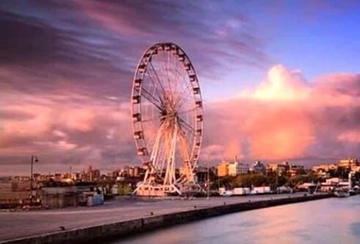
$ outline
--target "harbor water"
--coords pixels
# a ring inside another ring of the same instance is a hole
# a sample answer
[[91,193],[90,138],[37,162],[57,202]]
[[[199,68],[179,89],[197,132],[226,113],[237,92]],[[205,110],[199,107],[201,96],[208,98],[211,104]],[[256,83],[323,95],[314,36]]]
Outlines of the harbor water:
[[360,244],[360,195],[347,198],[334,198],[262,209],[258,210],[236,213],[171,227],[147,233],[141,234],[117,241],[111,242],[113,244],[150,244],[157,243],[161,244],[192,243],[207,243],[212,244],[225,243],[274,244],[272,243],[291,244],[317,244],[321,243],[332,244]]

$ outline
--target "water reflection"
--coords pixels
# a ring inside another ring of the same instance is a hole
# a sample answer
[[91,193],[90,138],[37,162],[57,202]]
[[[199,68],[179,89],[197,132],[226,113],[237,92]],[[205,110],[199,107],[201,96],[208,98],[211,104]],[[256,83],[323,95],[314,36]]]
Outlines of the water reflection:
[[354,197],[343,199],[336,198],[304,203],[288,205],[245,212],[227,215],[173,227],[133,237],[120,241],[113,242],[113,244],[126,243],[124,244],[151,243],[169,244],[184,243],[207,243],[211,244],[226,243],[273,244],[273,243],[290,244],[316,244],[320,243],[333,244],[343,243],[350,244],[356,244],[360,243],[360,224],[359,220],[360,206],[360,196],[354,196]]

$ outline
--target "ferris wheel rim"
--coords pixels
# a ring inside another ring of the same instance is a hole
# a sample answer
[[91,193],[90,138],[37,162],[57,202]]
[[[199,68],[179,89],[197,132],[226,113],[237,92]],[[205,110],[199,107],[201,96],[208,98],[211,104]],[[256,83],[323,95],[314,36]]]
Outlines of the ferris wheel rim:
[[[144,122],[142,121],[134,120],[135,110],[139,112],[140,119],[142,112],[141,101],[135,104],[133,98],[138,95],[141,98],[143,90],[142,83],[144,80],[145,73],[144,69],[147,69],[151,62],[152,57],[161,49],[167,52],[174,52],[173,54],[179,56],[179,62],[182,62],[186,68],[187,75],[192,88],[196,88],[196,94],[192,94],[191,98],[194,103],[195,120],[201,118],[200,121],[195,122],[196,127],[194,132],[190,158],[194,162],[189,162],[195,167],[198,161],[203,137],[203,109],[202,104],[203,102],[198,77],[189,57],[181,47],[174,43],[168,42],[161,43],[157,43],[150,46],[144,51],[136,67],[136,71],[133,78],[132,95],[131,93],[132,101],[131,112],[133,120],[132,125],[133,133],[137,151],[145,149],[144,155],[139,155],[143,162],[147,162],[150,154],[148,146],[146,146],[146,131],[144,131]],[[185,128],[187,123],[182,122]],[[135,138],[137,136],[140,138]],[[190,129],[188,125],[188,129]]]

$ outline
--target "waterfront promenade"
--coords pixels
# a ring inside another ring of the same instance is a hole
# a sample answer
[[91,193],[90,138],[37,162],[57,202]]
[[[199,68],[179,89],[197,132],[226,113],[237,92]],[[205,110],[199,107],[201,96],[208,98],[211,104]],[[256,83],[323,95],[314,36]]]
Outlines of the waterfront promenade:
[[198,244],[222,244],[308,244],[360,244],[360,221],[359,217],[360,207],[360,195],[357,196],[345,198],[330,198],[319,201],[312,201],[299,204],[292,204],[269,208],[265,208],[252,211],[230,214],[193,222],[139,235],[134,235],[129,238],[120,238],[105,242],[102,244],[152,244],[156,243],[167,244],[185,243]]
[[82,207],[52,210],[25,211],[13,212],[0,212],[0,242],[13,239],[61,231],[60,226],[63,226],[67,230],[107,224],[146,217],[155,216],[172,213],[192,210],[212,207],[219,206],[226,204],[232,204],[244,202],[265,200],[303,196],[304,192],[295,194],[263,195],[253,196],[231,197],[213,197],[209,199],[201,198],[191,200],[169,199],[164,200],[154,199],[131,199],[122,198],[108,202],[101,206],[95,207]]

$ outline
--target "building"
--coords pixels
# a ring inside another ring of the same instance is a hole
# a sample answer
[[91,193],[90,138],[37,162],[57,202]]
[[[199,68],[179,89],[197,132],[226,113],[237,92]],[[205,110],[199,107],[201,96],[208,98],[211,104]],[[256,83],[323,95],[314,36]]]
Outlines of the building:
[[208,177],[210,172],[208,171],[211,170],[207,167],[202,166],[198,166],[195,171],[196,182],[202,183],[207,182],[209,177]]
[[42,187],[40,195],[42,205],[49,208],[64,208],[64,207],[85,205],[90,206],[102,204],[103,200],[102,192],[99,188],[95,183],[82,182],[74,183],[49,181]]
[[61,208],[71,206],[78,206],[78,198],[76,188],[75,186],[46,186],[42,188],[41,195],[41,201],[42,205],[47,207],[50,208]]
[[290,177],[292,177],[296,175],[302,174],[304,171],[304,167],[303,165],[291,164],[289,166],[288,172],[287,172]]
[[260,161],[256,161],[252,166],[250,169],[251,172],[256,173],[265,173],[266,171],[266,166],[262,163]]
[[323,176],[324,177],[329,175],[329,171],[333,170],[334,171],[339,169],[340,168],[338,167],[347,169],[353,172],[360,172],[360,165],[358,160],[356,159],[348,158],[350,159],[343,159],[339,161],[339,162],[335,164],[335,163],[328,164],[316,165],[312,167],[312,171],[316,172],[319,176]]
[[267,170],[270,172],[276,172],[279,176],[287,174],[290,169],[291,166],[292,165],[287,162],[282,162],[284,163],[272,163],[268,164]]
[[340,167],[349,168],[359,166],[359,163],[357,159],[347,158],[349,159],[343,159],[339,161],[338,166]]
[[120,175],[120,170],[116,170],[111,173],[111,177],[115,179]]
[[137,177],[139,177],[142,172],[142,169],[140,167],[136,166],[134,168],[134,175],[132,176]]
[[240,174],[247,174],[249,171],[249,165],[244,163],[236,162],[232,162],[228,164],[228,174],[231,176],[236,176]]
[[217,175],[218,177],[231,176],[236,176],[240,174],[247,174],[249,171],[249,165],[244,163],[236,162],[238,161],[232,162],[226,162],[224,161],[218,165],[217,168]]
[[237,162],[232,162],[228,164],[228,175],[231,176],[237,176],[239,171],[239,163]]
[[54,176],[54,180],[57,181],[61,181],[62,177],[62,174],[60,173],[55,173]]
[[248,174],[249,172],[249,164],[243,163],[239,163],[238,166],[238,174]]
[[130,177],[134,177],[134,167],[129,167],[128,170],[128,176]]
[[101,174],[100,170],[96,169],[92,171],[93,179],[93,181],[96,181],[100,179],[101,175]]
[[229,174],[228,163],[224,161],[218,165],[217,168],[217,176],[220,177],[228,176]]
[[[5,182],[6,181],[1,181],[0,184],[0,209],[4,208],[8,208],[15,207],[24,203],[29,203],[30,195],[29,187],[30,183],[29,181],[23,181],[13,182],[9,181]],[[19,186],[20,183],[23,186]]]
[[326,172],[330,170],[336,170],[338,166],[335,164],[323,164],[321,165],[316,165],[312,167],[312,171],[317,172],[322,171]]

